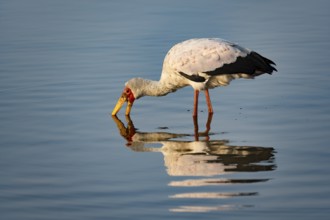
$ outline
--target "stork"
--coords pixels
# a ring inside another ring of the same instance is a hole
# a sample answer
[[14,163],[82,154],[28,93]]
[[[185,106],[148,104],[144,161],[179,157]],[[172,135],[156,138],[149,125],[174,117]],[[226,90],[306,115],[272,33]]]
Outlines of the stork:
[[273,71],[277,71],[273,65],[277,65],[273,61],[261,55],[256,52],[233,43],[219,38],[199,38],[184,41],[173,46],[168,52],[164,59],[162,73],[159,81],[155,81],[141,78],[134,78],[126,82],[124,90],[116,105],[113,110],[112,115],[116,115],[119,111],[125,102],[127,102],[125,115],[130,115],[131,109],[135,100],[145,96],[163,96],[189,85],[193,87],[194,91],[194,99],[193,116],[197,118],[198,110],[198,97],[200,91],[204,91],[209,114],[213,114],[213,109],[208,90],[220,86],[226,86],[234,79],[240,78],[251,79],[265,73],[272,74]]

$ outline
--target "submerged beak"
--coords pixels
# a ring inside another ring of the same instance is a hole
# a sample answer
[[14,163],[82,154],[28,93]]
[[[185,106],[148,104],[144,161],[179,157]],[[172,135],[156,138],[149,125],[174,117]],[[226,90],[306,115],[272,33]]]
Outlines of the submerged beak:
[[129,101],[129,100],[126,93],[124,91],[123,93],[119,99],[118,99],[117,103],[112,112],[112,114],[113,116],[117,114],[120,110],[122,106],[123,106],[126,101],[127,103],[127,105],[125,115],[129,115],[132,107],[133,106],[133,102]]
[[133,103],[129,101],[128,101],[126,109],[125,115],[130,115],[131,107],[132,109]]

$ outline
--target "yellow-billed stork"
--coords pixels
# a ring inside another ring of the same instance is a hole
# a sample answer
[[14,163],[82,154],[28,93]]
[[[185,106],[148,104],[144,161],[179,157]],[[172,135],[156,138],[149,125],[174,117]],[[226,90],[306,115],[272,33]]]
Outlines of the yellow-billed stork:
[[231,80],[238,78],[244,78],[251,79],[265,73],[271,74],[274,71],[278,71],[272,65],[276,64],[272,61],[262,56],[258,53],[225,40],[217,38],[200,38],[187,40],[177,44],[170,49],[164,59],[162,73],[159,81],[150,80],[139,78],[134,78],[126,82],[124,90],[115,107],[111,115],[116,115],[124,103],[127,102],[126,115],[129,115],[133,104],[136,99],[145,96],[162,96],[181,88],[189,85],[193,87],[194,91],[194,101],[193,116],[197,117],[198,107],[198,95],[201,90],[205,92],[206,100],[208,107],[208,112],[213,114],[213,110],[208,90],[218,86],[225,86],[229,84]]

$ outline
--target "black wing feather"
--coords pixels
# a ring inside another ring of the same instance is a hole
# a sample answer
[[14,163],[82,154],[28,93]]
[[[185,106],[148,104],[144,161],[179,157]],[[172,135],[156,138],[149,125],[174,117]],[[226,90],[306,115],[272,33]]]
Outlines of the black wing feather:
[[206,74],[214,76],[216,75],[231,74],[244,73],[248,74],[252,76],[256,76],[265,73],[271,74],[273,71],[277,71],[275,67],[271,65],[276,65],[274,62],[268,59],[253,51],[246,56],[244,57],[238,57],[235,62],[229,64],[225,64],[222,66],[216,69],[211,71],[205,72]]
[[179,72],[181,75],[192,81],[197,82],[204,82],[206,79],[204,77],[197,75],[189,75],[182,72]]

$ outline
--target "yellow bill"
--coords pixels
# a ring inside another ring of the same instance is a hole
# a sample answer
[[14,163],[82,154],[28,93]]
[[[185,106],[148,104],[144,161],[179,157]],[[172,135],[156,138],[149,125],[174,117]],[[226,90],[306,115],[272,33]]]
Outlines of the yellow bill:
[[117,103],[114,108],[112,112],[112,115],[116,115],[119,111],[123,105],[126,101],[126,97],[123,97],[123,95],[118,99]]
[[123,93],[119,99],[118,99],[117,103],[114,108],[112,112],[112,115],[116,115],[120,110],[122,106],[123,106],[126,101],[127,103],[127,105],[125,115],[129,115],[132,107],[133,106],[133,102],[130,102],[127,97],[126,93]]

